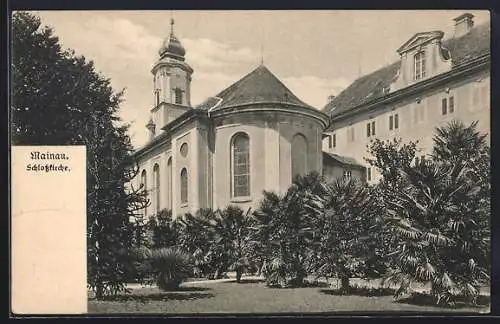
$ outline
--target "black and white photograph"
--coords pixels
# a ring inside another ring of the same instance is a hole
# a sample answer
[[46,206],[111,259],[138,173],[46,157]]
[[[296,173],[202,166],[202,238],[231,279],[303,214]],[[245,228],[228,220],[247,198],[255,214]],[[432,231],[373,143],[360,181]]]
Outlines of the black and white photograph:
[[[59,306],[58,312],[109,316],[148,315],[371,314],[383,313],[472,315],[491,313],[491,217],[490,116],[491,26],[489,10],[450,10],[67,10],[13,11],[10,23],[10,135],[13,152],[12,173],[12,292],[15,313],[51,313],[53,308],[42,310],[44,303]],[[60,304],[55,297],[74,295],[79,310]],[[64,221],[48,216],[57,212]]]

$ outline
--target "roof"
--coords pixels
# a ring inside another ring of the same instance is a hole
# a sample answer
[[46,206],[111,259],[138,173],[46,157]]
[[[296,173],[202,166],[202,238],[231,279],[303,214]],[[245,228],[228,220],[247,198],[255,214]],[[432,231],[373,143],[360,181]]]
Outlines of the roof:
[[[321,110],[325,113],[334,116],[375,99],[382,97],[384,94],[384,88],[389,87],[397,75],[400,65],[400,61],[391,64],[359,78],[337,96]],[[490,53],[490,27],[489,23],[485,23],[472,28],[468,33],[458,38],[447,39],[442,42],[442,46],[450,52],[452,63],[452,68],[469,62],[477,58]],[[332,111],[333,106],[337,108]]]
[[278,103],[296,105],[317,110],[316,109],[302,101],[294,94],[272,73],[264,65],[260,65],[251,72],[213,97],[209,98],[194,108],[206,110],[213,108],[216,104],[220,104],[214,109],[221,109],[227,107],[231,107],[249,104],[260,103]]
[[341,156],[337,154],[327,152],[323,151],[323,158],[324,160],[331,159],[341,164],[346,165],[365,168],[365,166],[356,161],[354,158],[349,157]]

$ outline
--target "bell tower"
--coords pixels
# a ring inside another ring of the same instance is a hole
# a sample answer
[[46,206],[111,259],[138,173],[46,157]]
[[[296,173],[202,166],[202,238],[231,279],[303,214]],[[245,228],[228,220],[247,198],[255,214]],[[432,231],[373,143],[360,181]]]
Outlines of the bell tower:
[[191,93],[191,78],[193,70],[185,61],[185,57],[186,51],[174,33],[174,19],[170,20],[170,34],[164,41],[159,51],[159,58],[152,69],[153,79],[153,107],[151,110],[151,115],[152,121],[158,131],[169,123],[191,108],[190,91]]

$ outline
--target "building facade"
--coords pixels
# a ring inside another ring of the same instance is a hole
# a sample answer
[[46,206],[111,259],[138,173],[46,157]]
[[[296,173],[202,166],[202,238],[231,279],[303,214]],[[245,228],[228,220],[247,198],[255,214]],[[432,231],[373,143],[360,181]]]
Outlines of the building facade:
[[431,153],[435,129],[456,118],[467,124],[478,121],[478,131],[488,134],[488,141],[490,130],[490,24],[474,26],[473,15],[466,13],[454,19],[455,31],[453,36],[444,40],[444,33],[440,31],[421,32],[413,36],[396,51],[401,58],[396,62],[358,79],[337,96],[332,98],[322,111],[330,116],[331,123],[325,134],[323,149],[327,152],[349,157],[366,166],[366,180],[371,183],[378,182],[380,175],[369,167],[365,160],[368,156],[367,147],[372,139],[377,138],[383,140],[399,137],[405,142],[418,140],[421,151],[417,153],[419,159]]
[[141,172],[132,184],[136,188],[142,185],[147,191],[151,203],[144,212],[148,217],[163,209],[170,209],[175,216],[203,208],[223,208],[230,204],[236,205],[244,209],[257,206],[264,190],[282,192],[289,187],[295,175],[303,175],[311,171],[322,172],[323,157],[322,146],[322,136],[329,123],[328,116],[300,100],[275,76],[262,64],[238,81],[196,107],[192,107],[190,102],[192,69],[185,60],[185,50],[175,36],[172,28],[170,35],[161,47],[158,60],[152,70],[154,107],[150,110],[152,116],[146,126],[150,136],[149,142],[134,153]]

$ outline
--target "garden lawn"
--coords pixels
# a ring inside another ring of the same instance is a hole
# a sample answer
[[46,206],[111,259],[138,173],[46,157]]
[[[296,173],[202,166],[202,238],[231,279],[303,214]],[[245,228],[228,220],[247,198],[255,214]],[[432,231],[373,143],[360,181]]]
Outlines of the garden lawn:
[[403,302],[396,302],[391,295],[371,297],[356,295],[339,296],[332,293],[332,289],[321,287],[289,288],[285,289],[269,288],[262,282],[254,280],[249,280],[239,284],[231,280],[215,282],[189,282],[182,284],[178,292],[162,292],[156,288],[145,288],[133,289],[131,293],[120,296],[114,300],[97,301],[89,299],[88,308],[89,313],[107,314],[111,313],[134,314],[148,313],[163,314],[188,314],[261,313],[325,313],[352,312],[399,312],[422,313],[430,312],[451,313],[489,313],[489,306],[483,307],[466,307],[448,308],[438,307],[429,303]]

